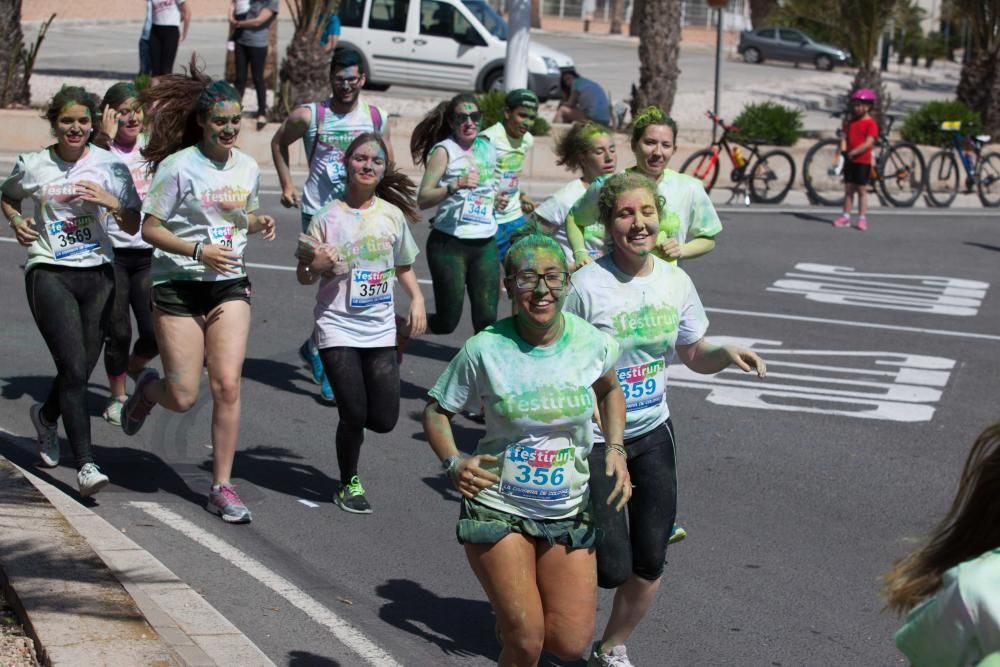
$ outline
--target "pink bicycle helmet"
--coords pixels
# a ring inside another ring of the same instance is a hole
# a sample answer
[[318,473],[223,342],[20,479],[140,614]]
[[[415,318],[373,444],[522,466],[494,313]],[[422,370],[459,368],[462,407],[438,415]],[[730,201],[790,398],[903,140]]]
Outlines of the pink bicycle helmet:
[[859,101],[873,104],[876,100],[876,94],[872,89],[866,88],[859,88],[852,93],[850,97],[851,101]]

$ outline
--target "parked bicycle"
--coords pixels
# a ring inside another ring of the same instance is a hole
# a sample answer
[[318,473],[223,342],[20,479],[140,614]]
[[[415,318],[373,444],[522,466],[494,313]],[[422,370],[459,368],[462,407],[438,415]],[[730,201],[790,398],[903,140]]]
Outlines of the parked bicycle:
[[[910,207],[919,199],[924,187],[925,162],[922,153],[915,144],[905,141],[890,143],[889,137],[895,116],[885,115],[886,122],[875,143],[869,189],[876,194],[882,204],[888,203],[897,207]],[[842,177],[843,161],[840,147],[843,129],[837,131],[837,138],[822,140],[809,149],[805,156],[803,166],[803,181],[810,201],[815,204],[836,207],[842,206],[844,201],[844,190]],[[832,117],[841,118],[841,112],[833,112]]]
[[[710,192],[717,182],[720,169],[720,153],[728,156],[732,166],[730,177],[732,185],[732,195],[729,201],[743,193],[745,205],[750,206],[751,201],[762,203],[779,203],[785,198],[795,179],[796,169],[794,160],[790,154],[780,149],[771,150],[761,153],[760,146],[768,142],[760,140],[750,140],[733,136],[739,134],[739,128],[725,123],[722,118],[709,111],[705,115],[723,130],[720,137],[707,148],[695,152],[681,165],[681,172],[695,177],[703,182],[706,191]],[[750,155],[744,155],[743,149],[748,151]]]
[[994,152],[983,154],[982,149],[992,138],[988,135],[971,136],[963,134],[961,121],[945,121],[939,128],[950,135],[951,144],[931,157],[928,163],[926,187],[928,199],[934,206],[947,207],[952,203],[960,190],[961,170],[965,171],[964,188],[969,194],[975,189],[984,207],[1000,207],[1000,153]]

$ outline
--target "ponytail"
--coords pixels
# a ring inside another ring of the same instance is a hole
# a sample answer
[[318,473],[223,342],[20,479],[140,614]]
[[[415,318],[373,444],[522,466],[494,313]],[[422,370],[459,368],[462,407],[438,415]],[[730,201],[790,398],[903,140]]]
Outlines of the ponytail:
[[463,103],[471,103],[480,108],[479,100],[473,95],[468,93],[460,93],[447,102],[441,102],[429,112],[425,116],[414,129],[411,136],[410,147],[411,155],[416,165],[426,165],[431,151],[436,144],[452,135],[451,119],[457,107]]

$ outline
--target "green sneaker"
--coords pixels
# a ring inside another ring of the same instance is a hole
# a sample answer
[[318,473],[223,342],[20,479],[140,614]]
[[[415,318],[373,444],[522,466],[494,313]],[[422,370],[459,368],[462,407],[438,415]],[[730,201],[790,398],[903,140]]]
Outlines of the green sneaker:
[[680,525],[675,523],[673,526],[672,532],[668,540],[668,544],[674,544],[683,540],[687,537],[687,533],[685,529]]
[[342,510],[353,513],[362,514],[368,514],[372,513],[372,509],[365,497],[365,491],[357,475],[354,475],[347,485],[341,484],[339,489],[334,497],[334,501]]

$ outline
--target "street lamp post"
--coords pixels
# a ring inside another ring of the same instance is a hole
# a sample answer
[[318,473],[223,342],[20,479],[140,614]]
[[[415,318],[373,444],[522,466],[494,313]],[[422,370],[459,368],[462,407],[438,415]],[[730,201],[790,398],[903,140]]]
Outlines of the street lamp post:
[[[719,112],[721,73],[722,45],[722,38],[723,10],[728,4],[728,0],[707,0],[708,6],[716,10],[717,16],[717,27],[715,62],[715,71],[713,113],[718,116]],[[712,130],[713,142],[716,137],[716,131],[717,125],[713,122]]]

